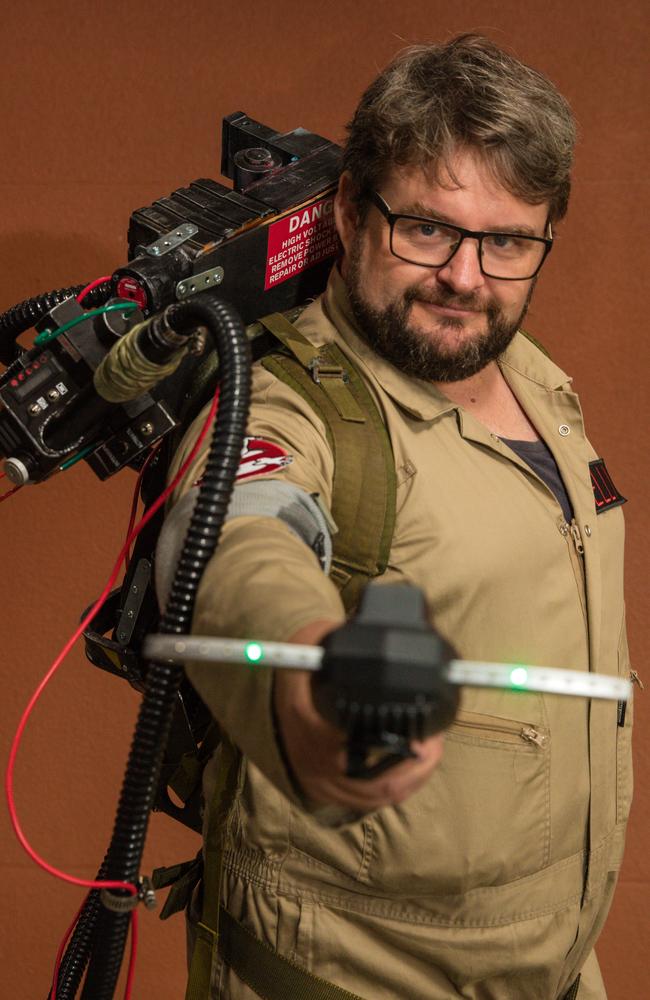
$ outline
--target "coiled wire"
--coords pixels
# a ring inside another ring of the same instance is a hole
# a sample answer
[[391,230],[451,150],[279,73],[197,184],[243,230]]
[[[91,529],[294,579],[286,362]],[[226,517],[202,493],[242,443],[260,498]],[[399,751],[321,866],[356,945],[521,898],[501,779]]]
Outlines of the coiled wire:
[[[77,296],[87,285],[81,285],[50,291],[28,299],[13,306],[0,315],[0,363],[9,366],[21,352],[15,341],[21,334],[35,325],[57,305],[69,298]],[[107,281],[90,289],[84,297],[84,305],[91,307],[102,305],[110,296],[113,282]]]
[[[185,634],[190,631],[195,601],[201,577],[218,543],[238,467],[246,429],[250,396],[250,351],[243,324],[233,308],[206,295],[170,307],[169,320],[175,330],[189,334],[199,325],[205,325],[212,335],[220,362],[221,380],[220,414],[212,436],[205,472],[159,631],[168,634]],[[137,883],[150,811],[156,789],[163,751],[169,733],[176,695],[182,678],[182,669],[167,663],[153,662],[148,665],[146,691],[140,707],[103,877],[108,879]],[[81,1000],[111,1000],[120,970],[130,916],[115,913],[102,906],[92,927],[84,923],[83,946],[91,951]],[[79,968],[86,965],[82,955],[75,963],[66,953],[64,963],[78,983]],[[62,981],[56,998],[75,996]]]

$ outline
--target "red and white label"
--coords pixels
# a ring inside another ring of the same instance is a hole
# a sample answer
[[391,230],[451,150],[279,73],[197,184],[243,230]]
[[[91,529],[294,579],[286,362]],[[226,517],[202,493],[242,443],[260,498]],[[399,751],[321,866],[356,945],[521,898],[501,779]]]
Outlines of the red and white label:
[[245,438],[240,463],[236,478],[237,482],[272,471],[283,469],[291,463],[293,459],[288,453],[277,444],[263,439],[251,438]]
[[267,258],[265,280],[266,291],[339,252],[339,241],[334,222],[333,207],[334,200],[331,196],[312,204],[270,225],[268,233]]
[[[293,458],[282,448],[273,442],[248,436],[244,441],[237,473],[235,479],[235,483],[266,473],[283,469],[293,462]],[[198,480],[194,481],[193,486],[200,486],[204,478],[202,475]]]

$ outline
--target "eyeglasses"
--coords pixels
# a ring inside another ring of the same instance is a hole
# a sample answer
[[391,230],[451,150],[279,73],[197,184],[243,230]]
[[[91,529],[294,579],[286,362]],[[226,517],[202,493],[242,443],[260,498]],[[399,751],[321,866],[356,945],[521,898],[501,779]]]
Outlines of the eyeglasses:
[[452,258],[465,238],[477,239],[478,243],[478,256],[482,275],[503,280],[524,280],[532,278],[539,272],[553,244],[550,228],[548,238],[509,233],[473,231],[444,223],[429,218],[393,213],[382,197],[376,191],[370,191],[368,196],[390,225],[390,249],[393,255],[402,260],[422,266],[439,268],[445,266]]

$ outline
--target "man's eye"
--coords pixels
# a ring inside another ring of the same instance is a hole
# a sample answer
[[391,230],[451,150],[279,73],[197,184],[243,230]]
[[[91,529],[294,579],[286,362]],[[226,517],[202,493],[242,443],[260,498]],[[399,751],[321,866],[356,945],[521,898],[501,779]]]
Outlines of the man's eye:
[[425,237],[431,237],[439,234],[440,231],[438,226],[434,223],[419,223],[417,227],[418,235]]
[[517,242],[513,236],[506,234],[496,233],[489,237],[489,241],[496,249],[505,249],[510,248]]

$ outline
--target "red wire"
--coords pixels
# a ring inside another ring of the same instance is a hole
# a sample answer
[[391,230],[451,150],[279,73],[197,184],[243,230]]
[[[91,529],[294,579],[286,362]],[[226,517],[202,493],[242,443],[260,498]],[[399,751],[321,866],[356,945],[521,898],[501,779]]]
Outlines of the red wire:
[[58,986],[58,978],[61,963],[65,949],[72,934],[89,898],[89,893],[85,898],[74,918],[67,930],[58,950],[53,975],[51,992],[53,1000],[56,1000],[56,994]]
[[[135,522],[141,486],[144,474],[161,447],[162,441],[160,441],[150,452],[139,472],[134,490],[129,521],[126,536],[128,540],[133,530]],[[125,555],[125,571],[128,571],[130,563],[130,545]]]
[[[217,387],[206,420],[194,446],[173,480],[160,495],[131,532],[122,547],[103,591],[58,655],[32,695],[18,725],[11,747],[5,777],[5,789],[11,823],[19,843],[34,862],[48,873],[69,883],[89,888],[104,888],[126,890],[137,896],[138,890],[134,884],[117,881],[94,881],[77,878],[51,865],[32,848],[19,822],[14,797],[14,773],[16,759],[24,730],[34,708],[46,687],[78,639],[97,613],[108,596],[116,580],[126,553],[137,536],[165,502],[185,474],[195,457],[217,413],[219,397],[219,387]],[[137,944],[137,933],[132,919],[132,951],[125,1000],[129,1000],[135,962],[135,951]],[[51,1000],[56,1000],[54,992]],[[76,924],[77,916],[72,926]]]
[[22,484],[14,487],[5,493],[0,497],[0,503],[8,498],[14,494],[20,489],[22,488]]
[[[58,951],[52,981],[51,994],[52,1000],[56,1000],[56,992],[58,988],[58,980],[61,963],[65,949],[89,898],[89,893],[85,898],[74,919],[67,930]],[[131,939],[129,963],[125,992],[125,1000],[130,997],[134,978],[138,936],[138,911],[134,909],[131,914]]]
[[138,938],[138,914],[135,908],[131,914],[130,931],[131,929],[131,941],[129,963],[127,975],[127,979],[125,989],[125,1000],[130,1000],[135,972],[135,966]]
[[98,278],[86,285],[76,297],[76,302],[81,303],[83,299],[92,289],[105,282],[111,280],[112,275],[102,277]]

